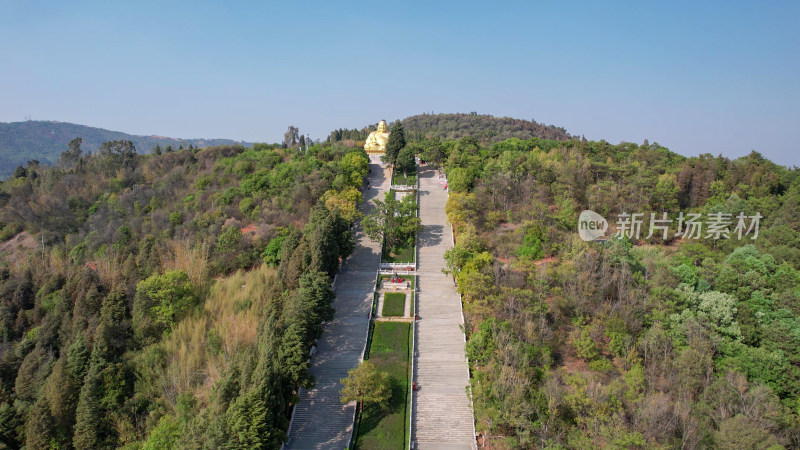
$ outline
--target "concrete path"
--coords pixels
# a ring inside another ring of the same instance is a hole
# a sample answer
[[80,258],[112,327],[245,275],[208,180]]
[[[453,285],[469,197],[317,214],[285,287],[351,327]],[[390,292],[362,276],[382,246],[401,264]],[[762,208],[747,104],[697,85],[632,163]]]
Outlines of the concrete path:
[[[337,295],[333,305],[336,311],[335,319],[326,325],[323,336],[317,343],[317,349],[309,372],[316,378],[316,385],[310,390],[301,389],[299,393],[300,400],[296,406],[286,448],[291,449],[345,449],[352,433],[355,402],[345,405],[340,402],[341,379],[347,376],[348,370],[355,368],[359,363],[366,340],[376,274],[380,261],[380,244],[372,241],[365,235],[359,224],[355,234],[356,248],[337,277],[335,289]],[[372,208],[371,200],[375,198],[383,199],[390,186],[388,175],[374,159],[370,165],[371,172],[369,179],[371,188],[364,193],[362,212],[368,213]]]
[[451,277],[444,275],[441,270],[445,267],[444,252],[452,246],[452,231],[446,220],[445,208],[447,195],[432,169],[420,170],[420,214],[423,230],[418,236],[419,253],[417,275],[419,290],[416,310],[420,317],[417,325],[414,379],[420,387],[413,395],[414,413],[412,420],[412,438],[419,449],[476,449],[473,412],[466,390],[469,383],[468,367],[464,350],[463,318],[461,312],[461,301]]

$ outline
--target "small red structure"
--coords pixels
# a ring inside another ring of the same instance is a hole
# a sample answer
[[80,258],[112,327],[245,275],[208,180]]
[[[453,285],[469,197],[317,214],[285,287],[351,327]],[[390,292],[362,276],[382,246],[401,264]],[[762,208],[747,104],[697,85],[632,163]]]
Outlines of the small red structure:
[[259,230],[257,226],[253,224],[254,225],[249,225],[245,227],[241,228],[241,230],[242,234],[253,233]]

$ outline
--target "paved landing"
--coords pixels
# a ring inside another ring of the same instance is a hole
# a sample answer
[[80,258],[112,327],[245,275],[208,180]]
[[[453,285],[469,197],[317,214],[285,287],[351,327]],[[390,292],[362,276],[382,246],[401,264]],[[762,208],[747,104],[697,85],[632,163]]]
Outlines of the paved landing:
[[[337,295],[333,305],[336,311],[335,319],[326,325],[322,338],[317,343],[317,348],[309,371],[316,379],[316,385],[310,390],[301,389],[286,447],[288,449],[345,449],[352,433],[355,402],[345,405],[340,402],[341,378],[346,377],[349,370],[355,368],[359,363],[366,340],[375,278],[380,261],[380,244],[370,240],[359,226],[355,235],[356,248],[337,278],[335,289]],[[372,209],[371,200],[375,198],[383,199],[390,186],[388,175],[378,163],[370,163],[369,188],[365,193],[361,211],[367,213]]]
[[418,237],[419,251],[417,277],[419,287],[417,309],[420,316],[417,326],[414,378],[420,389],[414,393],[414,416],[412,420],[412,438],[419,449],[476,449],[473,413],[467,391],[469,382],[468,367],[464,350],[465,343],[462,328],[461,301],[451,278],[442,273],[441,269],[445,267],[444,252],[452,246],[452,231],[446,220],[445,209],[447,194],[433,170],[420,170],[420,214],[423,230]]

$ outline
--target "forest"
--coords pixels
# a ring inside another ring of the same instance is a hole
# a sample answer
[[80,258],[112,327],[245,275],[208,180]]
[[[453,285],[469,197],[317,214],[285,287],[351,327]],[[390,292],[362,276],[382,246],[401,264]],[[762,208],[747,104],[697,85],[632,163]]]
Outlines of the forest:
[[307,372],[310,344],[320,335],[322,322],[333,318],[331,279],[354,245],[349,225],[356,219],[368,163],[364,150],[322,144],[303,151],[276,145],[223,146],[138,153],[130,140],[108,141],[95,154],[84,154],[78,137],[65,150],[52,168],[29,162],[0,186],[0,223],[3,257],[0,272],[0,443],[11,448],[278,448],[284,440],[297,388],[313,383]]
[[[139,151],[146,152],[157,145],[164,147],[206,147],[218,145],[232,145],[238,143],[230,139],[179,139],[160,136],[152,136],[134,135],[116,131],[64,122],[39,120],[27,120],[20,122],[0,123],[0,178],[4,179],[13,173],[16,167],[22,163],[23,167],[29,161],[38,161],[43,164],[55,164],[70,141],[78,135],[82,140],[82,148],[84,152],[97,152],[103,142],[118,140],[131,140]],[[242,142],[241,145],[249,148],[252,144]]]
[[[437,138],[451,140],[467,137],[475,138],[485,144],[494,143],[512,138],[527,139],[536,137],[545,139],[568,140],[573,137],[563,128],[550,125],[544,125],[532,120],[517,119],[508,117],[496,117],[486,114],[473,113],[432,114],[425,113],[388,123],[390,127],[398,122],[402,124],[405,133],[410,141],[420,141]],[[377,129],[377,123],[358,129],[338,129],[331,132],[326,140],[330,142],[342,142],[350,146],[361,147],[369,133]]]
[[[564,135],[499,139],[508,130],[477,137],[420,136],[404,121],[407,143],[395,156],[414,154],[446,171],[450,192],[446,213],[457,238],[445,258],[463,299],[476,433],[487,448],[797,448],[800,444],[800,178],[797,168],[779,167],[756,152],[736,160],[707,154],[686,158],[659,145],[589,141]],[[285,437],[297,388],[314,383],[307,370],[310,346],[333,315],[331,279],[355,245],[349,226],[362,217],[357,208],[369,163],[365,152],[339,139],[307,146],[255,144],[252,148],[230,145],[205,148],[160,149],[142,155],[130,140],[107,141],[89,155],[75,138],[51,167],[30,161],[0,185],[0,443],[11,448],[279,448]],[[585,242],[577,235],[578,214],[588,208],[613,221],[622,212],[763,215],[758,239],[675,238],[627,239]]]
[[[464,305],[476,430],[489,448],[797,448],[800,444],[800,177],[798,170],[775,165],[757,153],[733,160],[706,154],[686,159],[657,144],[612,144],[582,140],[511,139],[485,146],[473,138],[421,143],[423,158],[446,169],[451,192],[446,211],[457,235],[455,247],[446,254],[449,271],[456,278]],[[650,240],[613,237],[607,241],[583,242],[576,230],[579,211],[593,209],[611,221],[622,212],[711,213],[763,215],[758,239],[674,239],[674,226],[667,241],[657,235]]]

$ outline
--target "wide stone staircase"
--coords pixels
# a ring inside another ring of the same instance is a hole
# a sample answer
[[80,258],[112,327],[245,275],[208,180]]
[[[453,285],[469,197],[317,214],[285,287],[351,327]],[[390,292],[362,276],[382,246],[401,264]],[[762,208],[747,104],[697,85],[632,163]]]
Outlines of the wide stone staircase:
[[[326,325],[322,337],[317,343],[316,350],[311,360],[310,374],[315,377],[316,383],[312,389],[299,391],[299,400],[295,407],[285,448],[290,449],[345,449],[352,435],[355,407],[355,402],[345,405],[340,402],[341,379],[346,377],[348,372],[359,364],[365,344],[374,292],[376,273],[380,263],[380,243],[372,242],[358,226],[355,234],[356,248],[337,276],[334,288],[337,294],[333,306],[336,310],[335,319]],[[379,164],[373,162],[369,179],[372,188],[364,193],[363,212],[369,212],[372,198],[382,199],[390,181]]]
[[419,253],[417,275],[419,289],[417,307],[420,318],[417,324],[414,379],[420,388],[413,395],[412,442],[418,449],[476,449],[473,412],[467,389],[469,382],[469,374],[464,349],[463,317],[461,311],[461,301],[452,279],[440,271],[445,267],[444,252],[452,246],[452,232],[446,222],[445,207],[448,195],[432,170],[421,170],[420,175],[420,217],[424,228],[418,237]]

